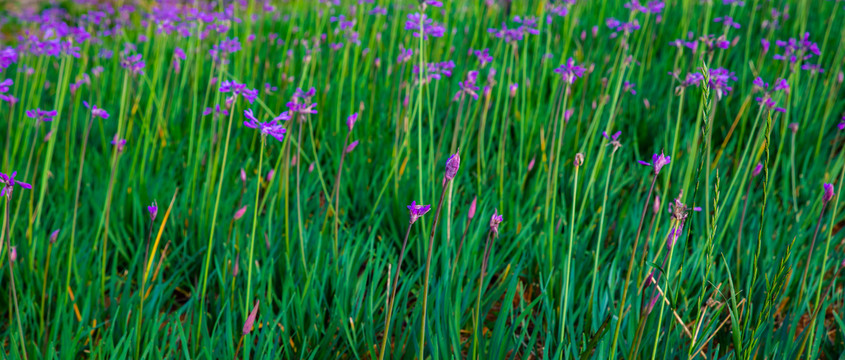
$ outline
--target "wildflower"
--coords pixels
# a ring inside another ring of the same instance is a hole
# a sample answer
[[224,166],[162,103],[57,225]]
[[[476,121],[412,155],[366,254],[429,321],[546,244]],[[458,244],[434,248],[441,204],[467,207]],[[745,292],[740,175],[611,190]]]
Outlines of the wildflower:
[[762,162],[758,162],[758,164],[757,164],[752,172],[752,177],[755,177],[759,175],[763,169],[763,165]]
[[472,219],[474,216],[476,212],[477,198],[477,196],[473,198],[473,200],[470,205],[467,217],[469,218],[467,219]]
[[478,92],[479,88],[476,84],[477,76],[479,72],[474,70],[468,72],[467,76],[465,81],[459,82],[459,86],[460,90],[455,94],[455,98],[462,94],[468,94],[476,100],[478,100]]
[[1,82],[0,83],[0,100],[9,101],[9,95],[5,95],[10,89],[11,85],[13,85],[13,80],[9,79],[6,79]]
[[92,106],[91,107],[87,101],[83,101],[83,105],[87,108],[91,109],[91,112],[92,116],[100,117],[100,118],[104,119],[108,119],[109,115],[105,110],[101,108],[97,108],[96,104]]
[[348,153],[349,153],[354,150],[354,148],[358,145],[359,141],[357,140],[355,140],[346,147],[345,152]]
[[404,47],[401,43],[399,46],[399,54],[397,58],[397,63],[404,63],[410,61],[413,57],[413,50],[412,48],[406,49]]
[[659,213],[661,201],[660,200],[660,196],[656,194],[652,210],[653,210],[653,213]]
[[611,146],[611,144],[614,148],[614,151],[622,146],[618,139],[621,134],[621,131],[618,131],[611,136],[607,136],[609,135],[604,131],[603,130],[602,135],[608,142],[607,146]]
[[442,25],[435,22],[424,13],[407,14],[407,20],[405,24],[405,30],[413,31],[413,37],[422,37],[427,40],[429,36],[441,38],[445,33],[445,27]]
[[249,121],[244,121],[244,125],[250,128],[257,129],[264,135],[270,135],[280,142],[284,140],[285,129],[275,121],[268,122],[264,123],[260,122],[253,114],[252,109],[248,109],[244,111],[244,115]]
[[12,246],[10,249],[10,254],[9,254],[11,263],[12,262],[16,262],[18,255],[17,250],[17,246]]
[[494,209],[494,213],[491,217],[489,224],[490,229],[494,234],[498,235],[498,228],[503,219],[502,215],[501,215],[497,213],[497,209]]
[[120,66],[125,69],[129,70],[133,75],[139,75],[144,74],[145,61],[142,58],[142,54],[139,53],[134,55],[128,56],[123,56],[120,62]]
[[418,220],[422,216],[430,210],[431,206],[429,205],[417,205],[414,200],[408,207],[407,205],[410,215],[410,223],[412,224]]
[[527,171],[531,171],[533,168],[535,164],[535,161],[536,157],[532,157],[532,158],[529,162],[527,167]]
[[623,84],[623,92],[628,92],[632,94],[632,95],[636,95],[636,91],[635,88],[636,84],[625,81]]
[[825,183],[824,185],[823,183],[824,192],[823,199],[824,203],[826,203],[830,201],[833,197],[834,196],[834,192],[833,185],[829,183]]
[[269,183],[273,178],[275,172],[274,169],[270,169],[267,174],[266,177],[266,181]]
[[714,22],[723,22],[726,28],[727,27],[732,27],[736,29],[742,28],[741,27],[740,23],[735,22],[733,18],[729,16],[725,16],[723,17],[718,17],[714,19]]
[[482,50],[478,50],[474,51],[474,54],[477,58],[482,68],[487,64],[492,62],[493,61],[493,57],[489,54],[489,50],[490,49],[486,48]]
[[575,155],[574,162],[574,166],[576,167],[580,167],[582,164],[583,166],[584,158],[584,154],[582,153],[578,153]]
[[126,142],[126,139],[120,139],[117,133],[116,133],[113,138],[111,142],[112,145],[115,145],[118,153],[123,153]]
[[554,73],[560,74],[565,82],[571,84],[577,79],[583,77],[586,69],[580,66],[574,64],[574,60],[570,57],[565,64],[560,65],[559,67],[554,69]]
[[670,156],[665,156],[662,151],[660,155],[654,154],[652,158],[652,163],[646,162],[647,161],[638,160],[639,164],[647,166],[652,166],[654,170],[654,175],[658,175],[662,167],[670,163]]
[[53,120],[57,115],[57,110],[49,111],[44,111],[40,109],[36,109],[34,110],[27,110],[26,113],[27,117],[31,118],[36,119],[36,125],[39,122],[48,122]]
[[460,158],[457,152],[448,158],[446,162],[445,169],[445,181],[449,181],[453,179],[456,175],[460,165]]
[[53,244],[57,241],[57,238],[60,231],[60,229],[55,229],[50,235],[49,240],[50,238],[50,243]]
[[[688,208],[681,200],[683,194],[683,190],[680,190],[678,197],[674,201],[674,202],[669,204],[669,210],[673,218],[682,224],[684,220],[688,217],[689,211],[701,211],[701,208],[699,207]],[[681,229],[683,226],[681,224]]]
[[800,125],[796,122],[793,122],[788,125],[789,129],[794,133],[797,133],[799,126]]
[[348,128],[349,132],[351,132],[358,118],[358,113],[356,112],[348,117],[346,121],[346,124]]
[[730,85],[729,81],[736,81],[737,79],[734,73],[726,69],[722,68],[718,68],[711,71],[708,86],[709,84],[710,88],[715,90],[718,98],[721,99],[723,94],[729,92],[733,89]]
[[16,172],[12,172],[11,175],[0,173],[0,191],[0,197],[5,196],[11,196],[15,184],[25,189],[31,189],[32,187],[30,184],[18,181],[15,180]]
[[246,335],[250,333],[253,327],[254,322],[255,322],[259,307],[260,300],[256,300],[254,307],[248,316],[243,328],[243,332],[242,330],[243,335]]
[[817,44],[809,40],[809,32],[806,32],[803,37],[799,39],[791,38],[787,41],[777,40],[775,45],[784,49],[784,54],[776,54],[772,57],[776,60],[789,60],[791,64],[795,64],[798,60],[807,60],[815,56],[820,56],[820,51]]
[[151,205],[147,207],[151,220],[151,221],[155,221],[157,215],[158,209],[157,203],[155,200]]
[[518,89],[518,84],[516,83],[512,83],[514,84],[509,85],[509,92],[511,97],[515,97],[517,89]]

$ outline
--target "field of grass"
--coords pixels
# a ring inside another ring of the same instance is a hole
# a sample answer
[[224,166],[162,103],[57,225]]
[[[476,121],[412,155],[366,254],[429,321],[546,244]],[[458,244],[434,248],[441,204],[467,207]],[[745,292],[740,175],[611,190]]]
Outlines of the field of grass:
[[0,251],[0,331],[3,359],[143,358],[433,359],[841,359],[845,350],[843,205],[839,197],[845,177],[844,2],[823,0],[684,0],[670,1],[506,0],[448,1],[423,0],[147,1],[101,2],[89,0],[6,4],[0,15],[0,181],[3,221]]

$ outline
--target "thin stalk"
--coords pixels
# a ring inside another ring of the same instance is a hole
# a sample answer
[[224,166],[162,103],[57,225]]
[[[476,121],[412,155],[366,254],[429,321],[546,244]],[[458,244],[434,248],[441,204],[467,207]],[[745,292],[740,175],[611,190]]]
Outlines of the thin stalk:
[[431,263],[434,239],[441,210],[448,181],[444,181],[442,188],[440,197],[432,226],[428,247],[428,251],[426,265],[423,294],[423,306],[421,332],[419,346],[419,359],[424,359],[425,339],[425,331],[427,308],[427,302]]
[[619,332],[623,318],[626,298],[628,293],[628,289],[633,268],[636,251],[645,217],[658,175],[655,173],[643,208],[641,217],[633,246],[633,251],[629,262],[625,280],[623,287],[623,294],[620,303],[617,323],[614,332],[610,355],[610,359],[612,360],[616,358],[616,350]]
[[823,218],[827,203],[827,201],[823,201],[823,203],[819,217],[817,223],[814,234],[809,251],[806,262],[805,267],[799,287],[799,291],[798,304],[802,303],[804,291],[804,287],[814,247],[815,242],[820,229],[820,226]]
[[[261,137],[261,149],[259,157],[258,174],[256,178],[255,205],[253,217],[253,223],[250,238],[249,255],[247,279],[246,296],[245,309],[244,313],[249,314],[249,305],[251,302],[251,287],[254,251],[254,246],[258,213],[260,209],[259,201],[259,197],[262,177],[261,174],[263,162],[263,156],[266,139],[266,135],[262,134]],[[244,359],[248,360],[252,341],[246,341],[244,349]]]
[[335,188],[332,197],[335,201],[333,226],[334,232],[334,244],[333,251],[335,262],[335,268],[336,272],[339,272],[339,247],[338,243],[339,231],[339,200],[340,182],[344,160],[346,153],[346,149],[349,143],[349,133],[347,133],[343,147],[341,150],[341,157],[335,180]]
[[613,169],[613,162],[616,149],[615,147],[612,151],[608,167],[608,173],[606,177],[606,183],[603,198],[598,235],[596,242],[596,250],[594,258],[594,264],[592,284],[592,288],[590,292],[591,296],[595,297],[597,294],[595,293],[597,285],[598,262],[600,258],[600,254],[603,232],[603,227],[608,197],[609,182],[611,178],[611,174]]
[[474,334],[473,355],[473,359],[478,359],[478,341],[479,325],[481,321],[481,299],[488,261],[492,238],[493,240],[495,233],[492,229],[488,233],[488,235],[484,250],[481,271],[479,279],[477,298],[475,316]]
[[221,169],[221,173],[219,177],[212,220],[208,242],[206,250],[206,256],[203,275],[202,288],[200,300],[200,310],[198,318],[197,333],[199,339],[202,328],[202,321],[204,317],[204,308],[207,289],[208,274],[210,266],[216,222],[219,205],[223,179],[225,178],[225,171],[227,159],[229,142],[231,133],[231,128],[233,117],[235,111],[234,106],[230,111],[227,129],[227,133],[224,145],[224,150]]
[[[571,272],[572,250],[574,238],[575,214],[578,185],[578,177],[580,165],[576,163],[575,168],[573,191],[573,197],[570,222],[569,227],[570,232],[567,258],[565,274],[563,279],[564,285],[561,290],[561,298],[563,303],[561,307],[560,340],[560,345],[563,349],[566,316],[568,308],[568,299],[570,283]],[[564,351],[559,351],[559,359],[562,358]]]
[[[296,174],[296,198],[298,233],[300,242],[301,258],[304,269],[307,274],[308,270],[306,260],[304,242],[304,230],[301,206],[301,173],[300,169],[302,161],[302,153],[301,149],[303,128],[304,118],[300,114],[297,138],[297,151]],[[315,162],[318,162],[315,157]],[[335,208],[335,215],[337,211]]]
[[6,194],[6,201],[4,220],[4,225],[6,228],[6,239],[7,253],[10,270],[10,279],[11,289],[10,296],[13,301],[20,339],[21,341],[21,347],[25,360],[28,359],[26,349],[26,341],[23,333],[19,307],[17,299],[17,295],[14,271],[14,267],[11,254],[11,230],[9,227],[9,210],[11,194]]
[[[393,307],[395,299],[396,290],[398,287],[398,281],[401,267],[411,228],[413,224],[411,221],[408,226],[403,243],[396,269],[396,273],[393,282],[393,289],[390,288],[390,283],[388,283],[388,300],[387,304],[388,308],[386,309],[387,313],[385,321],[385,327],[382,345],[379,355],[379,360],[383,359],[389,335],[389,330]],[[388,273],[388,282],[390,281]]]
[[[73,219],[71,227],[71,235],[70,244],[68,250],[66,284],[65,289],[70,289],[70,281],[72,270],[74,269],[73,262],[75,235],[79,203],[79,199],[81,191],[81,184],[87,146],[91,128],[95,117],[92,114],[85,131],[80,158],[76,190],[73,206]],[[68,299],[68,296],[65,296],[65,303]]]

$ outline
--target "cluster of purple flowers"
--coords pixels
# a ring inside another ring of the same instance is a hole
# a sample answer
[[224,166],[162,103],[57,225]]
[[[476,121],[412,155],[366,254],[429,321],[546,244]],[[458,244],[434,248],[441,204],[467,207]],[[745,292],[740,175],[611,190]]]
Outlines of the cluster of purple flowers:
[[777,79],[774,85],[770,92],[769,86],[771,86],[758,76],[753,82],[755,92],[756,91],[762,91],[763,95],[754,99],[761,105],[772,111],[785,112],[786,110],[781,107],[777,107],[777,102],[771,96],[777,91],[782,91],[789,94],[789,83],[784,79]]
[[791,64],[794,64],[800,60],[802,61],[811,59],[814,56],[821,56],[820,51],[817,44],[809,40],[810,35],[807,31],[801,39],[790,38],[788,41],[778,40],[775,43],[777,47],[783,48],[784,54],[775,54],[773,58],[776,60],[789,60]]
[[631,0],[623,5],[623,6],[633,12],[639,12],[649,14],[660,14],[663,10],[665,6],[664,1],[651,1],[644,5],[640,4],[638,0]]
[[7,94],[14,82],[10,79],[6,79],[1,82],[0,83],[0,100],[10,102],[16,102],[17,98],[16,100],[13,96]]
[[[453,69],[455,68],[455,62],[451,61],[439,62],[434,62],[426,64],[425,77],[420,81],[425,82],[433,80],[440,80],[444,76],[451,77]],[[418,65],[414,65],[413,69],[413,73],[415,78],[419,79],[420,69]]]
[[244,110],[244,116],[248,119],[244,122],[244,126],[255,129],[257,129],[264,135],[270,135],[280,142],[284,140],[285,128],[280,125],[276,119],[269,122],[260,122],[254,115],[251,109]]
[[516,28],[509,28],[505,22],[502,23],[501,28],[489,28],[488,33],[492,34],[494,37],[505,40],[507,42],[516,42],[521,41],[526,34],[539,35],[538,22],[535,17],[526,17],[514,16],[513,21],[521,25]]
[[455,94],[455,98],[465,94],[471,96],[473,99],[478,100],[478,90],[480,89],[476,84],[478,73],[478,71],[473,70],[468,72],[465,80],[459,83],[459,91]]
[[57,111],[55,110],[50,111],[46,111],[39,109],[33,110],[26,110],[26,116],[30,118],[35,119],[37,124],[41,122],[48,122],[53,120],[57,115]]
[[219,44],[214,44],[210,50],[209,49],[209,54],[213,60],[213,61],[221,63],[228,63],[227,55],[237,52],[241,49],[241,45],[238,38],[233,38],[231,39],[223,39]]
[[130,71],[134,75],[140,75],[144,73],[145,63],[142,58],[142,54],[138,53],[137,54],[125,56],[121,59],[120,64],[121,67]]
[[445,33],[445,27],[441,24],[437,23],[424,13],[414,13],[412,14],[408,14],[406,23],[405,24],[405,30],[411,30],[414,37],[423,37],[424,39],[428,39],[428,37],[442,37]]
[[259,93],[257,89],[250,89],[246,88],[246,84],[240,84],[234,81],[225,80],[221,84],[219,91],[225,93],[231,92],[232,96],[226,100],[228,106],[232,104],[236,99],[238,95],[242,95],[251,105],[257,97]]
[[629,34],[635,31],[640,29],[639,23],[636,18],[631,22],[622,22],[616,19],[611,17],[606,20],[606,26],[614,31],[611,33],[610,38],[614,38],[618,36],[618,32],[622,32],[624,34]]
[[709,80],[708,84],[710,88],[716,92],[718,98],[721,99],[723,95],[733,90],[730,84],[731,81],[736,81],[737,79],[734,73],[726,69],[722,68],[718,68],[711,71]]

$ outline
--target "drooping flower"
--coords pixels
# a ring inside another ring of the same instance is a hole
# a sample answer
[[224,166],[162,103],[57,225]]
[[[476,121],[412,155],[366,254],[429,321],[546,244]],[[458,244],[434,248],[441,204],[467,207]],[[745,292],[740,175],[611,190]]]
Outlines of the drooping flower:
[[8,175],[0,173],[0,189],[0,197],[7,196],[11,196],[12,193],[16,184],[22,188],[27,189],[31,189],[32,187],[30,184],[14,180],[17,173],[16,171]]
[[645,161],[639,160],[638,161],[639,164],[653,167],[654,173],[656,175],[658,175],[662,167],[670,163],[670,156],[665,156],[661,150],[661,155],[655,154],[653,155],[651,163]]
[[460,158],[457,152],[448,158],[446,162],[445,169],[445,181],[450,181],[455,177],[460,166]]
[[410,215],[410,223],[412,224],[418,220],[422,216],[430,210],[431,206],[429,205],[417,205],[414,200],[408,207],[407,205]]
[[573,162],[575,167],[579,167],[583,165],[584,159],[584,154],[582,153],[578,153],[575,155],[574,162]]
[[834,190],[833,185],[829,183],[825,183],[824,185],[823,183],[824,192],[823,199],[824,203],[828,202],[833,198],[834,194]]
[[248,120],[243,122],[245,126],[250,128],[257,129],[264,135],[269,135],[273,137],[280,142],[284,140],[285,128],[280,125],[275,121],[266,122],[262,123],[254,116],[251,109],[244,110],[244,115]]

